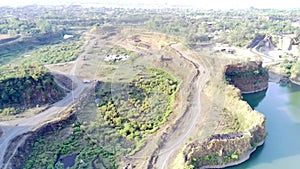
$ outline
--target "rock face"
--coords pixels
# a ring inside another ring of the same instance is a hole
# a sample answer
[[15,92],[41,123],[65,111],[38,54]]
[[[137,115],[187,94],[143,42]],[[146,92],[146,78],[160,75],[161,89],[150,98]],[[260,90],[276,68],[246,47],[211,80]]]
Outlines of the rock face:
[[209,137],[201,143],[192,143],[187,145],[184,151],[185,158],[185,162],[186,166],[191,166],[201,168],[222,168],[228,166],[236,165],[243,162],[248,159],[250,155],[256,148],[258,146],[263,144],[266,135],[266,131],[263,123],[262,125],[254,126],[250,131],[238,132],[234,132],[226,134],[216,134]]
[[225,72],[225,76],[227,81],[231,84],[240,89],[242,93],[252,93],[260,91],[267,89],[269,76],[267,70],[262,67],[262,62],[250,62],[246,64],[243,64],[227,65]]
[[268,87],[268,74],[266,70],[262,68],[262,64],[260,63],[250,62],[248,66],[248,63],[233,65],[228,65],[225,72],[226,80],[234,85],[225,85],[224,92],[225,97],[222,111],[218,111],[218,116],[220,117],[220,121],[217,126],[215,126],[214,131],[204,139],[197,139],[185,146],[183,150],[183,162],[185,168],[223,168],[229,166],[236,165],[243,162],[248,159],[251,153],[256,150],[257,147],[263,144],[267,133],[265,127],[265,119],[264,115],[251,109],[251,108],[246,102],[241,99],[241,92],[245,92],[249,93],[263,90]]

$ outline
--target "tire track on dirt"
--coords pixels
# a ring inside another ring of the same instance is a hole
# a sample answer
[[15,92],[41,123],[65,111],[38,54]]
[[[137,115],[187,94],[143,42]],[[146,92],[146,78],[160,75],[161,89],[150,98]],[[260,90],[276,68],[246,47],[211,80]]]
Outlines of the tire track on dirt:
[[[149,162],[148,169],[157,168],[164,169],[169,159],[171,154],[176,150],[180,149],[183,145],[185,141],[190,134],[196,123],[200,115],[201,107],[200,94],[203,88],[207,81],[209,75],[205,73],[205,66],[201,67],[199,62],[185,54],[184,54],[176,48],[177,43],[173,43],[168,45],[172,50],[188,62],[192,64],[196,72],[191,81],[190,84],[192,84],[196,87],[190,89],[197,89],[191,93],[193,93],[195,97],[192,103],[194,105],[187,107],[185,111],[181,118],[176,121],[175,125],[173,125],[171,131],[168,133],[164,133],[161,137],[161,141],[160,141],[157,149],[153,152],[151,158],[150,156]],[[203,72],[203,77],[204,78],[200,79],[201,72]]]

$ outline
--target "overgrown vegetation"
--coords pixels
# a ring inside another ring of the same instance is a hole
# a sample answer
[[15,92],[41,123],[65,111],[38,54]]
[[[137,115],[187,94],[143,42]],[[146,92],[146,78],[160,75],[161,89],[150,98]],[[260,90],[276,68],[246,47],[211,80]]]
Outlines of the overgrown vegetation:
[[288,77],[292,78],[291,79],[299,81],[300,75],[300,60],[290,59],[286,59],[281,63],[280,64],[280,69],[281,73]]
[[26,61],[23,62],[34,62],[38,61],[41,64],[51,64],[62,63],[71,61],[75,60],[82,51],[82,42],[78,40],[72,40],[74,41],[63,42],[58,44],[46,46],[43,47],[28,53],[25,54],[30,56],[24,60]]
[[31,169],[35,168],[38,169],[42,168],[53,169],[64,168],[63,164],[57,161],[59,157],[63,157],[67,155],[76,155],[76,165],[72,168],[90,168],[97,167],[101,166],[105,168],[112,169],[117,168],[115,161],[115,154],[106,150],[102,147],[97,144],[96,140],[92,139],[86,132],[82,127],[81,123],[77,123],[73,125],[72,130],[73,130],[72,134],[67,137],[65,141],[59,142],[54,136],[63,137],[65,136],[60,135],[59,132],[55,131],[39,138],[35,141],[32,153],[30,155],[27,160],[24,169]]
[[[46,46],[31,51],[24,54],[23,52],[27,51],[27,41],[24,46],[20,46],[21,53],[18,52],[18,46],[15,48],[10,45],[1,52],[7,52],[9,60],[14,58],[9,55],[20,55],[27,56],[14,61],[13,63],[0,66],[0,114],[5,115],[13,115],[23,111],[24,110],[31,107],[52,103],[61,99],[64,94],[63,93],[54,81],[54,78],[48,70],[42,65],[47,64],[73,61],[82,51],[82,42],[79,40],[73,40]],[[3,55],[4,60],[0,61],[0,63],[6,63],[6,55]],[[52,40],[46,40],[50,42]]]
[[13,63],[11,62],[16,60],[14,59],[21,58],[27,52],[29,52],[37,49],[45,45],[52,45],[56,43],[58,43],[62,41],[62,37],[61,32],[57,32],[57,33],[46,34],[40,35],[37,37],[22,37],[12,42],[7,43],[3,44],[0,44],[0,65],[3,65],[9,63]]
[[[129,83],[109,82],[99,82],[96,88],[95,98],[92,98],[92,103],[89,102],[78,116],[94,116],[91,114],[96,114],[94,118],[81,119],[78,117],[80,123],[74,124],[72,134],[64,138],[56,139],[63,136],[65,131],[60,131],[50,134],[46,137],[41,137],[34,145],[34,149],[26,163],[26,168],[39,168],[47,166],[48,168],[63,167],[61,163],[55,164],[58,158],[70,155],[77,155],[75,166],[71,168],[90,168],[94,167],[117,168],[116,162],[116,158],[133,154],[142,147],[145,139],[148,135],[154,132],[166,121],[168,116],[172,111],[175,94],[179,87],[180,83],[175,77],[163,70],[152,68],[141,68],[139,73],[130,80]],[[95,109],[88,110],[91,105],[97,106]]]
[[222,157],[223,161],[221,165],[225,165],[233,161],[235,161],[239,159],[239,157],[237,153],[235,152],[229,155],[223,155],[222,153],[211,155],[207,155],[203,157],[199,158],[193,158],[190,164],[186,166],[186,169],[193,169],[197,168],[198,164],[215,164],[219,163],[219,158]]
[[54,81],[53,77],[47,69],[40,65],[36,64],[30,64],[26,65],[18,66],[11,67],[7,65],[0,68],[0,113],[7,115],[12,115],[17,113],[22,109],[35,106],[38,104],[43,104],[55,102],[63,96],[62,92],[59,88]]
[[152,133],[158,129],[160,125],[164,123],[171,112],[175,94],[178,88],[179,82],[173,77],[164,71],[156,69],[150,68],[141,72],[128,84],[124,84],[100,83],[97,89],[96,94],[100,100],[98,104],[100,114],[99,117],[104,119],[106,124],[114,128],[125,137],[138,140],[147,134]]

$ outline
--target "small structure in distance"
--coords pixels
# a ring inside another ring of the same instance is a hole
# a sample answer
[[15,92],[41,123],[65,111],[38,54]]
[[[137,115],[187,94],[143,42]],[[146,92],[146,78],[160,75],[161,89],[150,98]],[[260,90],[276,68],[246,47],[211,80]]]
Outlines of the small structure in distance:
[[104,59],[104,61],[109,62],[107,61],[112,61],[116,62],[123,61],[127,60],[130,56],[128,55],[110,54],[111,55],[107,55]]
[[71,35],[65,34],[63,38],[63,39],[67,39],[72,38],[75,36]]

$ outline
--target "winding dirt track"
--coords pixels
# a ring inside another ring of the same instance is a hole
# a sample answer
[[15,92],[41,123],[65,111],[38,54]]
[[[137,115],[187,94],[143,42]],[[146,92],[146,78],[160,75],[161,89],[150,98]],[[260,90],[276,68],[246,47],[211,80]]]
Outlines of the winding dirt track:
[[[3,169],[9,168],[10,160],[15,153],[17,149],[21,144],[20,142],[15,146],[13,150],[9,150],[12,152],[9,157],[6,157],[8,147],[13,139],[21,135],[34,130],[44,123],[48,121],[58,117],[60,113],[64,111],[72,105],[76,100],[75,98],[79,98],[79,97],[88,86],[75,76],[75,72],[77,67],[77,61],[82,58],[87,54],[87,50],[84,50],[84,52],[80,54],[76,60],[74,61],[74,65],[69,73],[65,73],[56,71],[57,72],[63,74],[69,78],[75,83],[77,87],[70,92],[65,98],[58,102],[54,104],[49,108],[41,113],[34,116],[28,118],[24,118],[10,121],[4,121],[0,122],[0,126],[4,132],[0,138],[0,168]],[[84,45],[85,49],[91,46],[94,43],[91,41],[86,41]],[[25,141],[22,138],[21,141]]]
[[[178,124],[177,129],[179,129],[168,135],[168,138],[161,147],[157,154],[156,153],[154,162],[152,164],[154,168],[158,168],[163,169],[168,168],[169,160],[173,152],[180,150],[184,145],[187,141],[189,136],[192,132],[195,127],[198,118],[200,118],[201,106],[200,94],[204,86],[207,82],[210,76],[207,70],[206,64],[202,63],[197,56],[191,56],[191,53],[181,50],[182,44],[180,43],[176,43],[174,44],[170,44],[169,47],[174,50],[177,54],[192,64],[195,70],[195,74],[193,78],[190,83],[195,86],[193,93],[197,96],[191,102],[192,104],[185,116]],[[88,53],[86,49],[77,59],[72,69],[69,73],[62,73],[74,81],[73,82],[77,84],[77,88],[70,93],[62,100],[54,104],[48,109],[41,113],[32,117],[20,119],[12,121],[6,121],[0,122],[0,126],[3,130],[3,134],[0,138],[0,168],[3,169],[9,168],[9,162],[10,158],[14,155],[18,146],[14,147],[14,150],[9,150],[13,153],[10,156],[5,158],[9,160],[4,161],[4,157],[9,146],[14,138],[30,131],[34,130],[42,124],[58,116],[62,112],[71,106],[75,102],[74,98],[78,98],[87,87],[87,85],[83,84],[75,75],[78,60],[84,58],[82,57]],[[87,41],[85,44],[85,48],[89,47],[94,41]]]
[[186,53],[179,49],[181,44],[171,44],[170,47],[178,54],[187,61],[193,65],[196,72],[190,84],[195,84],[195,91],[193,91],[196,97],[193,101],[188,113],[184,115],[189,117],[183,117],[184,120],[179,123],[176,130],[172,133],[164,143],[156,156],[156,158],[153,166],[156,168],[163,169],[168,168],[169,159],[172,157],[172,153],[181,149],[187,141],[189,136],[193,130],[201,114],[201,105],[200,94],[204,86],[207,82],[209,77],[209,73],[205,73],[207,69],[203,63],[199,62],[199,59],[192,57],[190,53]]

